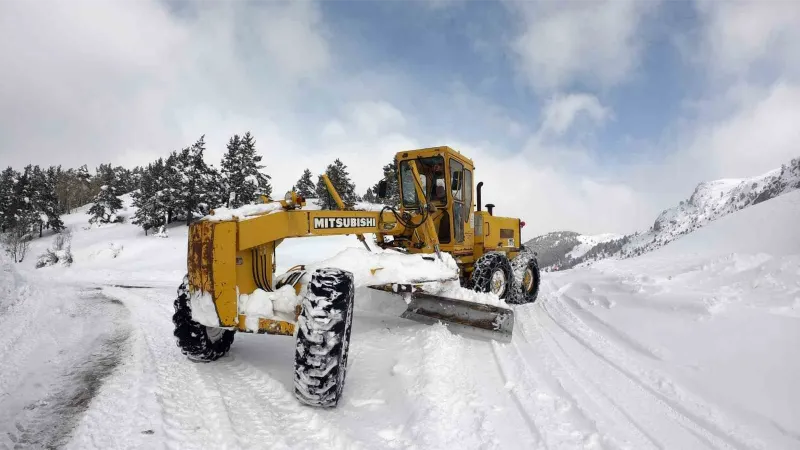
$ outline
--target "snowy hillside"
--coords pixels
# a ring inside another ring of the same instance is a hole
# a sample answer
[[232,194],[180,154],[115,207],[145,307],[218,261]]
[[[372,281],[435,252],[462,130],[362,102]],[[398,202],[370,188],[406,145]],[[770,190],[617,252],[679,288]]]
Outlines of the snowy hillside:
[[652,251],[731,213],[760,203],[800,188],[800,157],[779,168],[756,177],[740,179],[724,179],[700,183],[689,198],[676,206],[662,211],[648,231],[625,236],[610,234],[587,236],[572,232],[554,232],[533,239],[524,244],[539,252],[542,267],[546,269],[562,270],[609,257],[626,258],[640,255]]
[[648,232],[631,237],[629,242],[624,245],[618,255],[624,257],[634,256],[647,252],[664,245],[713,221],[728,214],[765,201],[800,188],[800,158],[792,160],[789,164],[759,176],[745,179],[725,179],[699,184],[688,200],[662,212]]
[[544,271],[565,269],[571,267],[599,245],[614,241],[625,237],[617,234],[609,233],[594,235],[582,235],[578,233],[567,231],[560,231],[538,236],[523,244],[537,253],[540,266]]
[[[515,307],[516,321],[512,343],[488,342],[454,334],[442,326],[428,326],[398,318],[405,306],[402,299],[364,288],[358,289],[344,401],[334,411],[302,407],[292,395],[293,338],[238,333],[229,355],[209,365],[191,363],[180,353],[172,335],[172,302],[186,267],[186,226],[174,225],[165,237],[147,236],[130,222],[90,228],[84,211],[63,218],[73,232],[73,265],[34,269],[35,256],[16,266],[0,257],[0,422],[0,448],[59,447],[68,449],[181,448],[211,449],[273,447],[299,449],[419,448],[432,449],[794,449],[800,447],[800,361],[796,358],[800,313],[800,190],[722,217],[676,242],[638,258],[601,260],[592,267],[544,274],[538,303]],[[278,248],[278,272],[296,264],[352,260],[362,245],[352,236],[287,240]],[[29,255],[37,255],[53,243],[51,236],[35,241]],[[128,198],[122,217],[133,214]]]

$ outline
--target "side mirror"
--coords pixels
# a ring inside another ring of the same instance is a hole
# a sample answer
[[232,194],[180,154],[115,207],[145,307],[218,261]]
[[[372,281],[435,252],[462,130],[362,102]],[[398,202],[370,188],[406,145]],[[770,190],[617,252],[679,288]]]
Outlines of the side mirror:
[[451,190],[453,191],[457,191],[461,189],[462,176],[462,172],[453,172],[451,175]]
[[387,180],[383,179],[379,181],[378,188],[377,196],[382,199],[386,198],[387,190]]

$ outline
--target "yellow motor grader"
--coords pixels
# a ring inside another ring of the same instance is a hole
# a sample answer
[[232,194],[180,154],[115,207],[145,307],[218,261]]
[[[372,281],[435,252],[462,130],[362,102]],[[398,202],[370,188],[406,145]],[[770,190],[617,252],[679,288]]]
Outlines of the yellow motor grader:
[[[474,165],[470,159],[446,146],[398,152],[395,157],[400,207],[386,206],[381,210],[363,210],[344,203],[326,175],[321,176],[338,210],[305,209],[306,200],[291,190],[283,199],[234,209],[220,208],[189,226],[188,273],[178,291],[173,319],[175,336],[183,354],[196,361],[213,361],[228,353],[236,331],[294,336],[296,340],[294,375],[295,396],[304,404],[323,407],[337,406],[344,385],[353,312],[355,284],[353,272],[339,267],[323,267],[311,270],[298,265],[275,277],[275,249],[284,239],[353,234],[371,251],[364,234],[374,235],[379,251],[404,254],[418,262],[421,258],[433,264],[445,259],[455,263],[449,276],[374,284],[367,287],[404,296],[408,307],[401,317],[427,323],[441,322],[455,329],[468,330],[504,341],[511,339],[515,315],[507,305],[535,302],[541,278],[535,254],[520,245],[521,220],[493,215],[493,204],[481,205],[481,181],[473,191]],[[426,291],[426,286],[446,281],[474,291],[493,294],[504,302],[484,303],[445,297]],[[380,181],[378,198],[386,198],[387,180]]]

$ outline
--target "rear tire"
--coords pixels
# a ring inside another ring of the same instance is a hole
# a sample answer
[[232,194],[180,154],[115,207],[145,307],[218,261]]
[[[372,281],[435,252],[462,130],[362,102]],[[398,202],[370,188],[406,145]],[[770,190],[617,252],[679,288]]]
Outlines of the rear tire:
[[514,304],[521,304],[534,303],[538,295],[541,279],[541,274],[536,257],[532,254],[519,254],[512,262],[512,267],[514,271],[514,280],[512,294],[507,300],[507,303]]
[[298,400],[305,404],[318,407],[335,407],[341,398],[345,382],[354,303],[354,281],[352,272],[330,268],[324,268],[315,270],[302,303],[302,310],[297,323],[294,379],[295,395]]
[[174,302],[175,312],[173,316],[174,330],[173,334],[177,339],[177,345],[185,356],[194,361],[210,362],[218,359],[228,352],[234,340],[235,331],[222,328],[206,326],[192,320],[191,306],[189,301],[188,276],[185,276],[183,282],[178,289],[178,296]]
[[506,254],[501,252],[492,252],[482,255],[476,262],[471,277],[470,284],[472,289],[478,292],[492,292],[498,295],[499,298],[504,299],[508,296],[511,290],[513,273],[510,262]]

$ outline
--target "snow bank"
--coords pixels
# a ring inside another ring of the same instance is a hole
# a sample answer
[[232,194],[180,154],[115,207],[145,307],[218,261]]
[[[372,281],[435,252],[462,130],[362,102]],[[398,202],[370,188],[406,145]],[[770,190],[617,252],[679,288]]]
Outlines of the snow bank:
[[290,285],[286,285],[273,292],[267,292],[258,288],[251,294],[239,294],[238,305],[239,313],[247,316],[245,327],[248,331],[258,331],[258,322],[260,318],[275,320],[280,320],[293,322],[295,319],[294,311],[296,306],[300,304],[302,300],[302,296],[296,294],[294,287]]
[[405,254],[392,250],[384,250],[378,249],[370,252],[362,248],[347,248],[331,258],[305,266],[310,274],[318,268],[333,267],[353,272],[356,286],[361,287],[370,285],[390,283],[408,283],[432,280],[452,279],[458,277],[458,267],[451,255],[442,252],[442,260],[438,259],[435,255]]
[[282,206],[280,202],[271,202],[269,203],[246,205],[232,209],[223,207],[214,209],[213,211],[213,215],[208,215],[204,217],[205,220],[218,222],[237,219],[241,220],[251,216],[254,216],[268,213],[282,209]]
[[210,293],[198,290],[190,296],[190,306],[193,320],[204,325],[212,327],[219,327],[220,323],[213,298]]
[[388,283],[418,283],[425,282],[422,289],[432,294],[478,303],[507,307],[505,301],[490,293],[479,293],[460,286],[458,266],[454,258],[449,253],[442,253],[442,261],[433,254],[404,254],[391,250],[376,250],[369,252],[362,248],[348,248],[333,257],[323,261],[306,266],[310,276],[316,268],[334,267],[350,271],[354,274],[354,280],[357,288]]

